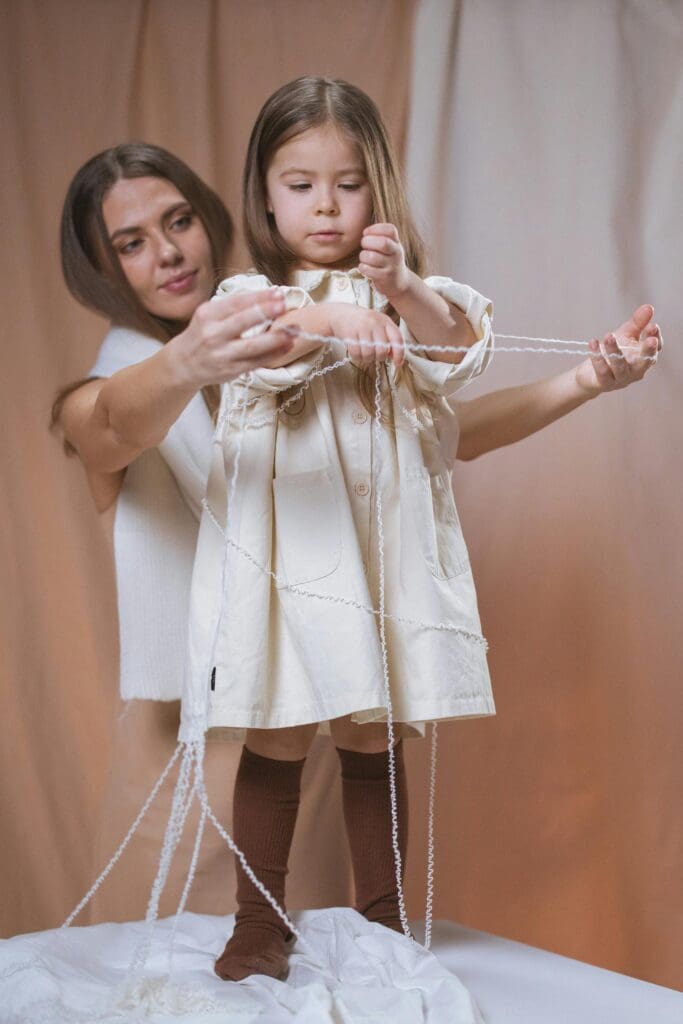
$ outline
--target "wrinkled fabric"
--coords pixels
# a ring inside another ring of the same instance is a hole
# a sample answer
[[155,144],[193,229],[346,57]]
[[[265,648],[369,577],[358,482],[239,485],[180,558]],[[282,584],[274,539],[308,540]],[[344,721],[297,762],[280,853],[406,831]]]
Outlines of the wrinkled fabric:
[[290,972],[286,983],[257,975],[239,983],[226,983],[213,974],[213,964],[233,926],[233,919],[183,913],[178,920],[171,972],[169,968],[169,948],[174,918],[156,922],[151,949],[144,972],[127,978],[128,968],[145,933],[145,923],[101,925],[22,936],[0,943],[0,1019],[5,1024],[92,1024],[142,1020],[157,1023],[174,1020],[187,1024],[210,1024],[219,1012],[229,1022],[280,1024],[453,1024],[483,1024],[472,997],[456,976],[440,965],[436,957],[412,940],[367,920],[349,908],[306,912],[296,918],[302,936],[290,956]]

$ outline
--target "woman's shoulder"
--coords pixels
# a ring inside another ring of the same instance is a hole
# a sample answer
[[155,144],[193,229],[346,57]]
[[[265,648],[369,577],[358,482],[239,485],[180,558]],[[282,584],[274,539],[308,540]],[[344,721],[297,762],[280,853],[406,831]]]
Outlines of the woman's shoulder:
[[89,377],[109,377],[119,370],[139,362],[156,354],[164,346],[161,341],[134,329],[118,325],[112,325],[101,343],[95,362],[90,370]]

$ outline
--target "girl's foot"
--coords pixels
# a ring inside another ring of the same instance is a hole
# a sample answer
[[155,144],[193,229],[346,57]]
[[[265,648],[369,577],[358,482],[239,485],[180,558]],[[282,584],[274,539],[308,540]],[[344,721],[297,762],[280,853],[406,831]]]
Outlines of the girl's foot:
[[260,974],[280,980],[285,980],[288,972],[288,959],[287,954],[292,942],[284,938],[281,932],[254,924],[241,927],[236,927],[220,957],[216,960],[214,968],[216,974],[224,980],[240,981],[252,975]]

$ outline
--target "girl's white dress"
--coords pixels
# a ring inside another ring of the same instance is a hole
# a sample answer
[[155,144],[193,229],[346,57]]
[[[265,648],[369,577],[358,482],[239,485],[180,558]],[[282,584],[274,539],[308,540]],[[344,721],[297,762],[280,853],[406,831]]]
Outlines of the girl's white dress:
[[[361,402],[352,364],[315,375],[347,355],[343,345],[324,346],[286,368],[255,371],[224,387],[194,568],[181,737],[196,737],[206,728],[223,727],[240,736],[246,728],[277,728],[319,721],[324,731],[330,719],[349,714],[359,723],[386,719],[385,678],[379,629],[380,577],[380,531],[382,538],[388,676],[394,717],[403,735],[420,734],[426,721],[495,714],[472,573],[452,494],[451,470],[457,450],[458,418],[446,400],[485,368],[492,355],[491,303],[472,289],[443,277],[430,277],[425,283],[465,312],[479,339],[456,366],[410,352],[398,383],[391,363],[381,370],[393,387],[383,407],[392,411],[393,423],[380,425],[379,440],[373,419]],[[388,302],[358,271],[298,271],[286,297],[291,307],[326,301],[347,302],[382,311]],[[233,277],[218,286],[221,295],[268,287],[265,277],[253,274]],[[421,397],[418,405],[405,377],[410,374]],[[414,341],[403,321],[399,326],[408,341]]]

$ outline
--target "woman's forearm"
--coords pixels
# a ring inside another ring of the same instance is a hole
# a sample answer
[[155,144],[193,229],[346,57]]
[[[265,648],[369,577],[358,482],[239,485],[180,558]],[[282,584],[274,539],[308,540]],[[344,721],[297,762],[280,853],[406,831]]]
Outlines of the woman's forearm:
[[460,432],[457,459],[472,460],[486,453],[524,439],[587,402],[599,392],[590,392],[580,386],[576,379],[576,367],[553,377],[523,385],[493,392],[472,400],[457,403]]
[[113,440],[125,447],[141,451],[159,444],[190,401],[199,389],[198,383],[184,374],[171,342],[153,356],[118,372],[106,381],[100,390],[92,412],[92,428],[97,431],[110,432]]

